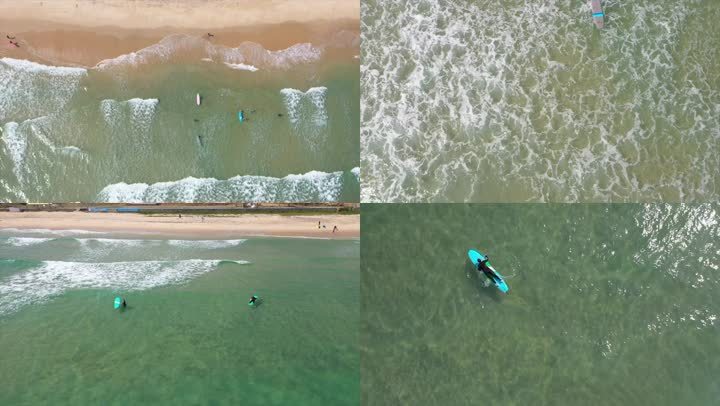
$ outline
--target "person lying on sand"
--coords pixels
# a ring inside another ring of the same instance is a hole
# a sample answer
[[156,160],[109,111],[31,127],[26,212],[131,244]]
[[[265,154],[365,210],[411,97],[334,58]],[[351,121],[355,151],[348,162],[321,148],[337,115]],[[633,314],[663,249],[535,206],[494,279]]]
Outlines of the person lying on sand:
[[210,39],[210,37],[214,37],[214,35],[210,33],[207,33],[207,35]]
[[15,47],[20,47],[20,45],[16,42],[10,41],[9,40],[10,44],[17,46]]

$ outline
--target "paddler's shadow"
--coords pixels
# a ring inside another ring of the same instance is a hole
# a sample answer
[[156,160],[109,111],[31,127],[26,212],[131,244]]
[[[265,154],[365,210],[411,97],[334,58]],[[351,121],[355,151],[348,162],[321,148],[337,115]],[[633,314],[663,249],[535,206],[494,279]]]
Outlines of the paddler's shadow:
[[492,298],[496,302],[502,302],[502,295],[500,292],[488,278],[484,276],[470,260],[467,260],[465,264],[464,271],[469,278],[474,287],[478,290],[479,294],[485,296]]
[[134,306],[127,305],[124,307],[122,307],[116,310],[121,313],[122,313],[133,310],[134,308]]

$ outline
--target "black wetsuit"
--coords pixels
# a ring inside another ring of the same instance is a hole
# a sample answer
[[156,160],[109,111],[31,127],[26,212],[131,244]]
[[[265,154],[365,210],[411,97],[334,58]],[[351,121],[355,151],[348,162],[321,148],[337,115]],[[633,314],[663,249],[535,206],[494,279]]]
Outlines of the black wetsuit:
[[257,297],[258,296],[252,296],[251,300],[248,302],[252,304],[256,303]]
[[484,273],[486,277],[491,280],[491,282],[495,283],[496,279],[494,272],[485,264],[489,261],[486,257],[486,259],[478,262],[478,270]]
[[122,307],[125,308],[127,307],[126,301],[123,299],[122,303]]

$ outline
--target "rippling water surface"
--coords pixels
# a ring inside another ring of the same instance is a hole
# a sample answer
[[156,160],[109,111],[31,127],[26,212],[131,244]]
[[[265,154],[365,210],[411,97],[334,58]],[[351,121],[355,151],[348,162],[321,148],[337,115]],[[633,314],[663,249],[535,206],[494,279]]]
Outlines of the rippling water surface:
[[[715,405],[720,395],[718,383],[720,339],[720,206],[716,205],[462,205],[367,205],[362,213],[361,298],[362,395],[368,404],[539,405]],[[511,292],[505,296],[479,276],[467,260],[467,251],[474,248],[489,255],[495,268],[505,276]]]

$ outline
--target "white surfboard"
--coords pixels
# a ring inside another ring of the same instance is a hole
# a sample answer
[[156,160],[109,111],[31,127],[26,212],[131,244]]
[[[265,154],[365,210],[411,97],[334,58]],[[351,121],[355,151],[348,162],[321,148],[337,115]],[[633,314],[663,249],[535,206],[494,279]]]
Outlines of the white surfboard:
[[199,94],[199,92],[196,96],[196,102],[199,107],[201,103],[201,98]]

